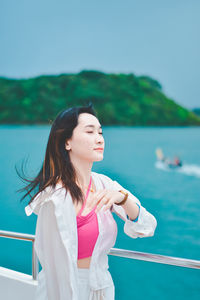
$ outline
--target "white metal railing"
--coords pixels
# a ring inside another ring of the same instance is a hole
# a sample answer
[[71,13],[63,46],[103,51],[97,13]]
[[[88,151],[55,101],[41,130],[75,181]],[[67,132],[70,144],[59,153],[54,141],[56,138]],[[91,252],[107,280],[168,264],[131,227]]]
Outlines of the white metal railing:
[[199,260],[195,260],[189,259],[163,255],[148,253],[135,251],[122,249],[112,248],[111,249],[109,253],[111,255],[113,255],[123,257],[140,260],[154,262],[164,264],[173,265],[181,267],[184,267],[196,269],[200,269],[200,262]]
[[4,231],[0,230],[0,237],[2,237],[14,239],[18,239],[27,241],[31,241],[32,243],[32,276],[34,280],[36,280],[39,268],[39,264],[37,256],[34,248],[35,236],[35,235],[19,233],[15,232],[8,231]]
[[[199,260],[195,260],[189,259],[170,256],[141,252],[129,250],[115,248],[111,248],[109,255],[111,255],[133,259],[147,261],[164,264],[173,265],[181,267],[191,268],[196,269],[200,269],[200,262]],[[0,237],[1,237],[24,240],[33,242],[32,243],[32,276],[34,280],[36,280],[39,268],[39,262],[34,248],[35,236],[35,235],[19,233],[15,232],[7,231],[0,231]]]

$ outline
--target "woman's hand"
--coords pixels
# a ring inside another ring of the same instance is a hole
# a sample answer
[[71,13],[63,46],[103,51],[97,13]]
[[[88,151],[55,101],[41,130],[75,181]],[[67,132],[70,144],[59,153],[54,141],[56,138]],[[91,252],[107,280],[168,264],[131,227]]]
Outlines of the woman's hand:
[[93,195],[95,199],[96,204],[94,205],[97,205],[95,212],[97,213],[102,207],[104,204],[105,206],[103,210],[111,209],[110,208],[113,204],[114,203],[119,203],[124,199],[124,195],[121,192],[117,191],[116,191],[105,189],[98,191],[95,193]]

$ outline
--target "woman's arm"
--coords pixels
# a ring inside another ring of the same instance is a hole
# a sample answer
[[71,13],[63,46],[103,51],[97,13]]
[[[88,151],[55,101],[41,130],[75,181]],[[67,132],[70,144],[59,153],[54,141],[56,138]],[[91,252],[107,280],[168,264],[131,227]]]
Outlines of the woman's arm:
[[134,222],[138,221],[140,209],[140,205],[137,203],[133,202],[130,198],[130,196],[129,196],[125,203],[121,205],[125,211],[129,220],[134,221]]
[[[125,222],[124,227],[124,233],[133,238],[141,237],[146,237],[153,236],[157,226],[157,222],[155,217],[142,206],[138,198],[133,195],[130,191],[126,189],[122,186],[116,181],[114,181],[110,178],[103,174],[99,174],[104,184],[105,188],[111,189],[119,191],[119,190],[123,190],[128,193],[128,199],[124,205],[118,205],[114,203],[111,210],[113,212],[121,218]],[[139,204],[137,209],[136,204]],[[137,216],[136,220],[134,218]],[[134,219],[135,220],[130,220],[130,219]]]

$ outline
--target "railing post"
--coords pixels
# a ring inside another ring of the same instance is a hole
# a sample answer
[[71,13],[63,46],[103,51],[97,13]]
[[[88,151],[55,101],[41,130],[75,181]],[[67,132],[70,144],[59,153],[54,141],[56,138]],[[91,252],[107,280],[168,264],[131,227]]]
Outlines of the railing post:
[[37,276],[39,271],[39,263],[36,252],[35,251],[35,247],[34,249],[35,243],[35,239],[32,243],[32,276],[34,280],[37,280]]

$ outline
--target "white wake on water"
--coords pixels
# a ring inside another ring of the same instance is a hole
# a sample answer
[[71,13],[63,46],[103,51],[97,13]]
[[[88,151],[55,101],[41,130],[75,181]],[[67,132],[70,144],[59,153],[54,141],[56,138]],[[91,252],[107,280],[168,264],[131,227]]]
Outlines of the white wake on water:
[[200,165],[192,164],[183,164],[183,166],[178,167],[174,167],[172,168],[168,166],[168,165],[163,162],[159,161],[156,161],[155,166],[157,168],[165,171],[174,172],[178,172],[182,173],[186,175],[193,176],[200,178]]

